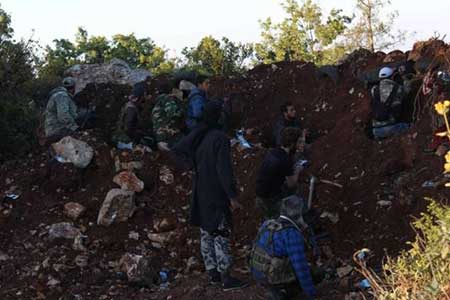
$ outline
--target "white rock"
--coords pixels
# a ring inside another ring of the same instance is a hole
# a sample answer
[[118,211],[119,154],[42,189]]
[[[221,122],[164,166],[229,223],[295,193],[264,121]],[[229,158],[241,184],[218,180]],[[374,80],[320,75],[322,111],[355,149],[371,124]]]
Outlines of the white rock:
[[53,144],[52,146],[58,158],[58,161],[65,163],[72,163],[75,167],[80,168],[86,168],[90,163],[94,155],[94,150],[88,144],[84,142],[68,136]]
[[120,189],[111,189],[108,193],[103,203],[98,216],[97,223],[98,225],[109,226],[116,222],[124,222],[128,220],[133,214],[136,208],[134,197],[134,192],[127,191]]

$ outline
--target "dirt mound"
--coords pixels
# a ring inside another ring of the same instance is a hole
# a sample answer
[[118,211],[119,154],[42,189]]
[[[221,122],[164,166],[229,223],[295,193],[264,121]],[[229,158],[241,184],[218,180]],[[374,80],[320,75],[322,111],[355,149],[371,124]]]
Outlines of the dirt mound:
[[[86,169],[77,169],[72,166],[49,161],[48,149],[39,149],[23,161],[4,164],[0,168],[0,193],[20,195],[19,199],[5,198],[0,207],[0,283],[2,299],[231,299],[261,299],[265,291],[254,286],[246,290],[226,295],[204,283],[197,230],[187,225],[191,187],[190,173],[177,170],[168,155],[141,150],[133,152],[115,150],[108,143],[108,137],[115,124],[118,113],[131,89],[126,85],[88,85],[77,97],[80,102],[97,104],[98,128],[76,137],[90,144],[95,152],[94,159]],[[350,264],[353,251],[366,247],[375,251],[377,266],[385,254],[394,254],[405,248],[405,242],[414,235],[408,223],[426,207],[425,195],[446,201],[449,192],[442,186],[445,179],[441,175],[442,159],[423,153],[431,138],[430,116],[424,110],[421,118],[405,136],[382,141],[370,140],[365,132],[370,110],[369,99],[362,75],[387,62],[396,63],[406,58],[401,52],[372,54],[358,50],[337,66],[322,68],[304,62],[287,62],[259,66],[241,77],[213,79],[212,94],[219,97],[230,97],[233,103],[235,128],[249,129],[247,138],[258,146],[245,150],[233,145],[233,158],[240,196],[244,209],[235,216],[234,251],[238,276],[249,278],[246,260],[261,218],[254,202],[254,186],[259,166],[270,144],[271,125],[279,115],[279,105],[288,100],[296,105],[304,127],[310,129],[312,145],[309,155],[312,165],[303,176],[305,194],[310,173],[331,184],[320,183],[314,204],[324,216],[334,216],[322,219],[321,225],[332,237],[321,243],[323,265],[333,273],[337,268]],[[135,173],[145,184],[144,192],[136,194],[137,211],[128,221],[107,227],[98,226],[96,222],[99,210],[109,190],[116,187],[112,178],[122,169],[136,168]],[[145,287],[129,283],[118,262],[127,253],[149,257],[151,263],[153,286]],[[319,299],[342,299],[361,278],[353,271],[352,276],[341,279],[335,274],[321,284]],[[70,221],[84,236],[78,241],[57,239],[52,241],[48,235],[49,225]],[[149,97],[144,105],[144,112],[149,115],[154,100],[169,78],[161,77],[148,82]],[[75,221],[64,214],[64,205],[70,202],[80,203],[87,211]],[[161,272],[169,277],[170,289],[166,290]],[[427,56],[430,50],[419,50],[418,45],[412,52]]]

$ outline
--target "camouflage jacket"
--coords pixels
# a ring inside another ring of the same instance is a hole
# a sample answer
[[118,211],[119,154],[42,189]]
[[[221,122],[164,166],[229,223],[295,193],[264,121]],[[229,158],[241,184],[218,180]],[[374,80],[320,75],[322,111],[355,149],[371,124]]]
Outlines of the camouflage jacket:
[[184,127],[185,107],[180,99],[172,94],[163,94],[156,99],[156,103],[152,111],[152,116],[153,128],[157,142],[164,142],[173,143],[179,138]]
[[77,107],[72,98],[72,97],[64,87],[60,87],[51,91],[49,100],[46,107],[45,114],[45,134],[47,137],[56,134],[62,130],[69,130],[74,131],[78,129],[78,126],[76,122],[77,114]]

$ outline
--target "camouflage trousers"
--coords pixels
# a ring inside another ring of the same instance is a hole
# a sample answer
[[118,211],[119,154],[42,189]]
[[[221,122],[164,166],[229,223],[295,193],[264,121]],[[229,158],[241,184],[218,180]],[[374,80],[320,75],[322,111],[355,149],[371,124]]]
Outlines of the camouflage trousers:
[[230,268],[232,264],[232,258],[230,248],[230,238],[231,230],[225,220],[221,222],[221,223],[216,231],[210,233],[200,228],[201,238],[201,252],[206,270],[209,271],[216,269],[219,273],[226,273]]

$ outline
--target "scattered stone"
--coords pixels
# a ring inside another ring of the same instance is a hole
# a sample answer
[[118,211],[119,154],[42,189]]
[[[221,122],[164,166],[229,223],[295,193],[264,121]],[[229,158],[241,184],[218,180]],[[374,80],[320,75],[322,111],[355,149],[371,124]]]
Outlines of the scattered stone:
[[50,288],[51,286],[51,288],[56,286],[60,284],[60,281],[50,276],[48,281],[47,284]]
[[166,166],[162,166],[160,170],[160,180],[166,184],[166,185],[170,185],[174,183],[174,176],[170,169]]
[[74,202],[68,202],[70,203],[66,203],[64,207],[64,213],[70,218],[74,220],[77,220],[86,210],[86,208],[82,205],[78,203]]
[[83,252],[87,251],[86,247],[84,245],[85,241],[87,238],[87,236],[80,234],[76,236],[73,243],[72,248],[77,251],[81,251]]
[[64,223],[59,223],[51,225],[49,229],[49,238],[51,239],[62,238],[69,239],[73,239],[77,236],[81,234],[80,230],[78,228],[74,227],[72,223],[62,222]]
[[98,215],[97,224],[104,226],[109,226],[116,222],[126,222],[133,214],[136,208],[134,197],[134,192],[127,191],[120,189],[111,189],[108,193],[105,199]]
[[88,256],[82,255],[77,255],[75,259],[75,263],[78,267],[83,268],[87,267],[88,265]]
[[122,172],[114,177],[113,182],[120,186],[123,190],[135,192],[142,192],[144,188],[144,182],[139,179],[134,173],[129,171],[124,171],[126,172]]
[[341,278],[348,276],[353,270],[353,267],[351,266],[345,266],[337,269],[337,273],[340,279]]
[[174,238],[176,234],[175,231],[170,231],[172,232],[160,233],[149,233],[148,236],[149,240],[152,242],[160,244],[162,246],[168,245],[167,244],[168,242]]
[[392,202],[390,201],[385,200],[381,200],[377,202],[377,205],[383,207],[388,207],[392,206]]
[[141,255],[137,255],[126,253],[120,260],[119,265],[122,272],[126,273],[129,281],[132,282],[150,286],[152,285],[155,274],[151,267],[150,260]]
[[194,270],[195,267],[199,266],[199,262],[197,258],[193,256],[187,260],[186,266],[185,273],[189,273]]
[[68,136],[53,144],[52,146],[55,152],[58,161],[62,163],[72,163],[75,167],[80,168],[86,168],[90,163],[94,155],[94,150],[88,144],[84,142]]
[[6,254],[0,251],[0,261],[6,261],[10,259],[10,257]]
[[323,212],[320,216],[320,218],[327,218],[334,224],[338,223],[339,221],[339,216],[336,212],[336,214],[333,214],[329,212],[324,211],[326,212]]
[[140,234],[137,232],[131,231],[128,236],[130,239],[138,241],[140,237]]
[[155,220],[154,223],[153,228],[155,231],[156,232],[160,233],[164,232],[168,232],[174,230],[177,226],[177,220],[175,216],[169,216],[171,217],[164,218],[160,220]]
[[127,162],[121,163],[121,169],[123,170],[127,170],[131,172],[135,171],[136,170],[140,170],[143,168],[144,164],[143,162],[139,161],[134,161],[130,162]]

